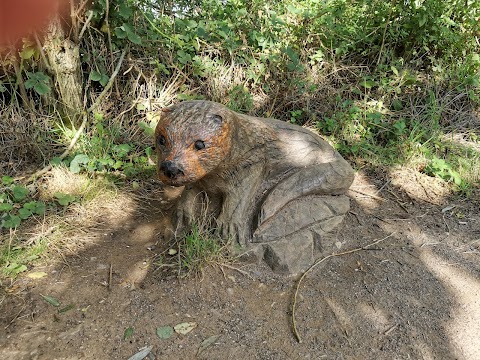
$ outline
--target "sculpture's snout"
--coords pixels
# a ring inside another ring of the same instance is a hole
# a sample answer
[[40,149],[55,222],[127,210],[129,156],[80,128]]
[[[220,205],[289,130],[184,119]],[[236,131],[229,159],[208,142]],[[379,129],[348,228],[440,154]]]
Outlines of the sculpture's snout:
[[161,161],[159,168],[168,178],[173,179],[177,177],[179,175],[183,175],[184,173],[181,167],[178,166],[178,165],[171,161],[163,161],[162,163]]

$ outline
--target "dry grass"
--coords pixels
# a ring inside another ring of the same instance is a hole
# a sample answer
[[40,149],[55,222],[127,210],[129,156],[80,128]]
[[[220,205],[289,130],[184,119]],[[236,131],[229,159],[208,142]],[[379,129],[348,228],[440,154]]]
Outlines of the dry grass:
[[50,157],[52,151],[55,147],[56,143],[50,132],[53,121],[52,117],[45,114],[40,111],[34,113],[30,111],[25,110],[14,105],[0,107],[0,145],[0,174],[4,175],[21,176],[23,172],[32,166],[32,164],[41,163]]

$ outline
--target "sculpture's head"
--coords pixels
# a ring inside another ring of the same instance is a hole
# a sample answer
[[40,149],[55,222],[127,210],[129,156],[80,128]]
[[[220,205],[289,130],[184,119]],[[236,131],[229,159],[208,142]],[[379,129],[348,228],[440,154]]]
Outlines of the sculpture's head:
[[230,153],[231,145],[231,111],[223,105],[207,101],[186,101],[162,110],[155,132],[156,151],[158,156],[157,169],[160,180],[167,185],[180,186],[196,182],[211,172],[221,164]]

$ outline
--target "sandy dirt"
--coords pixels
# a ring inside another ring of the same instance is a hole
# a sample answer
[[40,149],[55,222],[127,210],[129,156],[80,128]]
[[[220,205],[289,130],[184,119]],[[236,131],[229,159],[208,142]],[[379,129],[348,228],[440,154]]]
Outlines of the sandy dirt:
[[[14,284],[0,306],[0,359],[127,359],[146,346],[152,346],[148,359],[480,359],[480,226],[479,199],[474,196],[467,200],[451,198],[438,180],[408,171],[395,171],[390,173],[372,175],[358,174],[349,194],[351,201],[351,212],[346,216],[343,227],[323,240],[319,258],[365,246],[381,240],[367,249],[328,258],[313,269],[301,284],[297,299],[295,320],[302,343],[298,342],[292,331],[292,302],[299,276],[287,277],[275,274],[263,264],[232,264],[248,274],[226,267],[208,267],[201,278],[180,279],[156,269],[151,260],[164,248],[161,238],[164,222],[156,200],[118,219],[106,220],[101,229],[92,229],[92,240],[79,251],[53,265],[36,267],[35,271],[44,271],[49,275],[37,281],[23,277]],[[196,327],[185,335],[175,333],[168,339],[158,338],[156,328],[184,323],[195,323]],[[40,296],[47,295],[59,300],[62,304],[55,308]],[[124,340],[125,329],[133,327],[133,334]]]

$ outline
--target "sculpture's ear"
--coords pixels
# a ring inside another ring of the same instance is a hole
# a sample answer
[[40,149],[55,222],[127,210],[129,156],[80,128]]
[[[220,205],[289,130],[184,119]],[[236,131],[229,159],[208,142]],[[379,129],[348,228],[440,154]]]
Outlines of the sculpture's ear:
[[225,122],[224,121],[223,117],[217,114],[212,114],[211,116],[210,114],[210,118],[215,124],[219,125],[221,125]]

